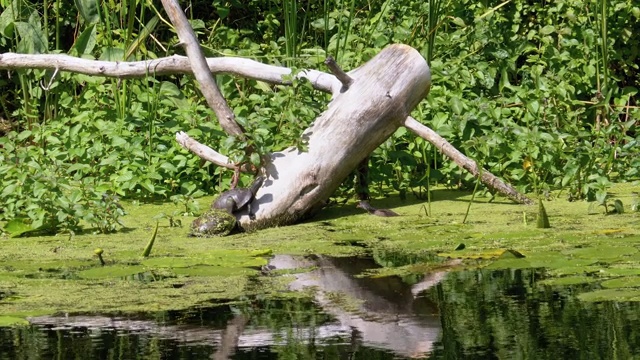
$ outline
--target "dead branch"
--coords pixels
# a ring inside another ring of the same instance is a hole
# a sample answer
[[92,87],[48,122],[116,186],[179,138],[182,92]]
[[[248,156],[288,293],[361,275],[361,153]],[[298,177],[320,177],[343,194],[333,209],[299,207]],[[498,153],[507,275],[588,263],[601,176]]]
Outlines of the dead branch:
[[470,172],[473,176],[477,177],[481,175],[481,181],[489,188],[503,194],[512,200],[519,203],[530,205],[536,204],[535,202],[517,191],[517,190],[502,181],[494,175],[485,170],[480,171],[475,161],[470,159],[464,155],[452,145],[433,130],[409,116],[404,122],[405,127],[424,139],[428,141],[435,146],[445,155],[451,159],[462,168]]
[[[139,78],[150,76],[187,75],[193,75],[188,58],[180,55],[175,55],[151,60],[128,62],[119,62],[95,60],[79,58],[63,54],[30,54],[4,53],[0,56],[0,70],[38,69],[63,71],[93,76],[99,76],[124,79]],[[249,59],[234,57],[206,58],[207,68],[214,74],[224,73],[240,77],[267,82],[272,84],[291,85],[290,81],[283,79],[292,74],[289,68],[265,64]],[[315,89],[330,93],[338,93],[342,85],[333,75],[315,70],[305,70],[296,75],[297,78],[304,78],[310,81]]]
[[230,135],[245,139],[243,128],[235,121],[235,116],[222,95],[209,70],[195,34],[188,22],[188,20],[176,0],[162,0],[162,3],[171,21],[174,25],[181,42],[184,47],[190,62],[195,77],[206,100],[210,107],[215,113],[223,129]]

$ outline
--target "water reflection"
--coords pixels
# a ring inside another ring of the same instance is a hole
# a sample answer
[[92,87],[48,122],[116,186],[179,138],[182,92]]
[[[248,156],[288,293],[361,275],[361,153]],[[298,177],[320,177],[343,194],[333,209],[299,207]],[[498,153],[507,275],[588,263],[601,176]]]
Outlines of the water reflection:
[[640,357],[640,333],[636,329],[640,328],[640,302],[622,303],[611,302],[595,303],[579,301],[574,295],[598,285],[587,285],[563,287],[538,286],[537,282],[545,273],[541,270],[504,270],[497,271],[453,272],[428,295],[439,304],[443,329],[442,337],[430,357],[436,359],[629,359]]
[[409,285],[397,277],[375,278],[356,276],[373,265],[370,260],[320,257],[303,258],[275,257],[271,263],[277,268],[316,266],[314,271],[292,275],[291,289],[297,290],[311,286],[316,289],[311,297],[255,299],[207,308],[195,308],[190,310],[112,317],[90,316],[44,317],[33,318],[31,327],[0,328],[0,359],[224,359],[294,358],[299,359],[390,359],[414,356],[436,359],[627,359],[640,357],[640,303],[587,303],[578,301],[574,295],[583,289],[577,287],[555,288],[539,285],[537,281],[545,276],[542,270],[461,271],[423,275],[419,282]]
[[[309,267],[318,267],[314,271],[298,274],[289,289],[296,290],[312,287],[317,290],[314,295],[315,302],[327,313],[332,315],[343,329],[351,329],[363,345],[386,350],[403,357],[421,357],[431,351],[433,343],[438,340],[441,329],[437,305],[426,297],[416,298],[411,287],[396,277],[375,278],[369,277],[358,277],[361,273],[376,266],[372,260],[356,258],[336,258],[321,256],[303,258],[284,255],[278,255],[269,263],[279,269]],[[345,306],[336,300],[335,294],[346,295],[346,301],[356,301],[355,305]],[[442,277],[443,272],[426,277],[421,284],[436,284],[433,279]],[[424,285],[423,290],[429,287]]]

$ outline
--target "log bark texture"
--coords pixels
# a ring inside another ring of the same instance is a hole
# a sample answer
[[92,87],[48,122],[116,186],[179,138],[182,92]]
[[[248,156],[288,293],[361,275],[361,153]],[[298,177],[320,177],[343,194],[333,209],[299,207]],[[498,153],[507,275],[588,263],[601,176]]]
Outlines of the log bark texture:
[[430,85],[430,71],[426,62],[416,50],[406,45],[390,45],[371,60],[348,74],[354,80],[348,89],[334,96],[327,108],[302,135],[308,147],[303,151],[293,148],[271,154],[270,161],[266,166],[267,181],[256,195],[252,205],[256,220],[251,220],[246,212],[238,213],[239,223],[244,228],[259,228],[289,224],[317,211],[358,164],[401,126],[411,111],[428,93]]

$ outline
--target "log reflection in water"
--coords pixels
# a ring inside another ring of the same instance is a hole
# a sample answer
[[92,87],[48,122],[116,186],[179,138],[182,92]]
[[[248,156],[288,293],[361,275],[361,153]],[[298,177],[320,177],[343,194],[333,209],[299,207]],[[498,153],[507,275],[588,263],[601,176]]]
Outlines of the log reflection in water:
[[[416,357],[423,356],[431,351],[441,332],[441,326],[437,306],[423,297],[416,297],[418,293],[435,285],[444,277],[445,271],[427,275],[423,281],[413,286],[404,283],[397,277],[374,278],[357,276],[367,269],[376,268],[375,263],[371,259],[349,258],[337,258],[321,256],[309,257],[296,257],[285,255],[276,255],[269,263],[277,269],[290,269],[310,267],[318,267],[313,271],[296,274],[289,287],[293,290],[299,290],[309,287],[316,287],[315,301],[327,313],[335,317],[341,327],[347,327],[357,330],[357,334],[363,345],[384,349],[401,356]],[[356,312],[343,309],[330,300],[331,294],[339,293],[361,302]]]

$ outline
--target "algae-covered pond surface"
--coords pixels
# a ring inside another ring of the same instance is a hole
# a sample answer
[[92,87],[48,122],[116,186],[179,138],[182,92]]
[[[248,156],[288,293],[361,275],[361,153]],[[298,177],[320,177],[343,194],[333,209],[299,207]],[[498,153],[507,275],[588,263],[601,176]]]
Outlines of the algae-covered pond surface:
[[[2,358],[51,357],[70,358],[77,354],[92,354],[96,358],[200,358],[218,355],[233,329],[242,334],[233,343],[235,358],[247,356],[268,358],[294,354],[298,357],[342,358],[345,353],[351,356],[405,357],[420,355],[436,358],[510,358],[517,353],[529,358],[564,357],[600,358],[638,356],[637,317],[640,283],[640,213],[631,210],[640,186],[628,183],[611,188],[611,199],[621,199],[626,212],[608,216],[602,207],[559,199],[544,202],[552,229],[535,228],[537,208],[479,198],[472,204],[466,224],[461,223],[471,194],[440,189],[432,192],[431,214],[425,215],[426,203],[411,198],[404,202],[395,197],[373,201],[373,205],[393,208],[401,217],[381,218],[362,213],[352,205],[327,208],[311,221],[294,226],[210,239],[188,237],[188,225],[195,217],[179,217],[184,227],[170,227],[168,220],[161,220],[151,257],[140,257],[154,229],[156,214],[176,211],[175,204],[126,204],[125,229],[114,235],[81,234],[23,238],[0,238],[0,327],[0,351]],[[94,248],[103,248],[104,267],[94,255]],[[199,199],[202,209],[209,205],[211,198]]]
[[[353,289],[366,299],[366,305],[355,305],[349,314],[337,300],[330,305],[318,297],[270,298],[253,297],[227,304],[195,307],[187,310],[124,314],[110,317],[90,315],[33,317],[30,325],[0,328],[0,359],[229,359],[393,359],[415,357],[434,359],[627,359],[640,357],[639,302],[588,302],[577,299],[572,293],[583,290],[575,286],[556,288],[540,284],[537,280],[546,276],[539,270],[478,270],[452,272],[436,285],[413,295],[415,288],[397,277],[360,280]],[[335,264],[340,271],[344,270],[341,264]]]

